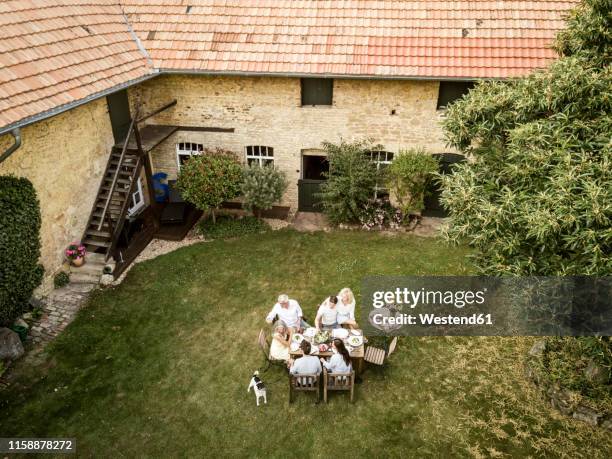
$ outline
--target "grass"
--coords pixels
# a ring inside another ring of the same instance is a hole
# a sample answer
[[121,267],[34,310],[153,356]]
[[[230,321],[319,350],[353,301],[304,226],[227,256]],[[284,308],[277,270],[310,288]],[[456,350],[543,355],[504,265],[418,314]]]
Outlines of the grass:
[[346,394],[331,394],[329,405],[315,405],[311,397],[299,393],[296,402],[289,406],[286,376],[281,369],[272,369],[262,376],[268,387],[268,406],[256,408],[253,394],[245,393],[251,373],[263,363],[255,339],[275,296],[284,291],[300,301],[307,316],[313,317],[317,303],[346,285],[359,291],[361,277],[370,274],[467,274],[466,249],[448,247],[438,240],[401,235],[387,236],[378,233],[344,232],[303,234],[285,230],[190,246],[133,267],[122,286],[96,294],[88,306],[50,347],[39,366],[21,365],[17,383],[0,395],[0,431],[3,436],[76,436],[78,454],[88,457],[329,457],[512,457],[607,457],[612,448],[609,432],[599,431],[556,414],[523,378],[523,358],[532,340],[513,338],[402,338],[388,368],[368,368],[356,390],[356,403],[350,406]]

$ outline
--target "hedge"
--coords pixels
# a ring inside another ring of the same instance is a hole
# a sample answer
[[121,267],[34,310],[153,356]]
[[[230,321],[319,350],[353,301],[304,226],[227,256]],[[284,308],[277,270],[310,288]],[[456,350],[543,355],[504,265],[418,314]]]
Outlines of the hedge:
[[43,267],[38,263],[41,246],[40,237],[41,217],[39,204],[34,187],[28,179],[11,176],[0,176],[0,326],[9,325],[22,313],[27,309],[28,302],[35,288],[39,286],[43,276]]

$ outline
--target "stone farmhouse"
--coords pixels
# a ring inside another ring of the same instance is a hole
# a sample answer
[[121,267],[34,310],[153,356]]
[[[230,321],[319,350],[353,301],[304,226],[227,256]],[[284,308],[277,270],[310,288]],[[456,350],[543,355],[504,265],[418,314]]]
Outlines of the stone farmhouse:
[[[514,78],[547,65],[556,55],[549,46],[575,1],[303,0],[21,0],[0,2],[0,174],[13,174],[31,179],[39,195],[42,215],[42,260],[49,278],[61,267],[65,245],[82,239],[89,249],[125,262],[154,236],[164,237],[161,219],[166,203],[156,202],[154,174],[163,173],[171,183],[185,159],[217,146],[236,152],[244,162],[273,165],[287,173],[290,185],[277,211],[312,210],[312,191],[320,183],[326,164],[321,142],[369,138],[385,148],[373,155],[373,161],[388,162],[403,148],[424,147],[429,153],[453,153],[445,144],[439,123],[446,104],[466,93],[476,80]],[[180,217],[189,221],[198,216],[189,211]],[[177,237],[177,231],[169,230],[167,237]]]

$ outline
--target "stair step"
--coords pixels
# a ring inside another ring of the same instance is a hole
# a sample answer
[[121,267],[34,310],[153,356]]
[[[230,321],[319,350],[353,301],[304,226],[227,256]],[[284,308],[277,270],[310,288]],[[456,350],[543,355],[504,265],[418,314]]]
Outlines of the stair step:
[[[102,210],[99,210],[92,213],[92,219],[94,219],[94,218],[98,220],[101,218],[102,214]],[[107,214],[105,215],[110,215],[111,219],[112,220],[116,220],[116,219],[119,215],[119,213],[117,212],[109,212],[107,209]]]
[[86,245],[90,245],[99,247],[103,247],[107,248],[111,245],[110,241],[102,241],[89,238],[85,238],[82,242]]
[[[115,189],[115,192],[124,193],[128,193],[129,191],[128,189],[124,189],[119,188]],[[100,188],[105,191],[110,191],[111,189],[110,185],[105,185]]]
[[89,236],[97,236],[103,238],[110,238],[112,234],[108,231],[101,230],[91,229],[88,228],[86,231],[86,235]]
[[102,265],[106,264],[106,255],[98,253],[93,252],[89,252],[86,256],[86,262],[89,263],[102,264]]
[[[128,185],[132,184],[131,183],[131,180],[123,179],[117,179],[117,183]],[[112,183],[113,179],[113,177],[105,177],[104,180],[106,182]]]
[[70,275],[70,282],[73,283],[86,284],[90,284],[99,283],[100,277],[102,273],[97,274],[93,274],[82,272],[76,272],[72,271]]
[[86,256],[86,260],[84,264],[80,267],[71,267],[71,273],[76,273],[100,276],[103,272],[104,267],[105,263],[101,262],[93,261],[88,260],[89,256]]

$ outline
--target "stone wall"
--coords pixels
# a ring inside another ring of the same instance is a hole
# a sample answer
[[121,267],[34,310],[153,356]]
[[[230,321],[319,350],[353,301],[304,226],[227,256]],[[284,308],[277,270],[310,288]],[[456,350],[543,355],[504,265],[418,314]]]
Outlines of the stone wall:
[[[103,98],[22,129],[22,146],[0,165],[0,174],[11,174],[28,178],[36,189],[40,203],[42,218],[41,239],[42,244],[41,261],[45,268],[45,279],[41,291],[46,292],[51,287],[53,274],[61,267],[63,260],[63,250],[69,243],[82,237],[113,143],[113,137],[106,102]],[[13,143],[12,135],[0,136],[0,151],[3,151]]]
[[301,173],[301,150],[319,149],[323,141],[338,142],[342,137],[348,140],[368,137],[389,151],[396,152],[402,148],[422,146],[432,153],[446,151],[439,122],[442,115],[436,108],[439,85],[438,81],[419,81],[340,79],[334,81],[333,106],[301,107],[300,78],[163,75],[130,89],[131,102],[142,101],[144,113],[149,112],[173,99],[177,99],[177,105],[149,120],[150,124],[167,124],[198,127],[233,128],[234,133],[179,131],[157,148],[152,155],[154,170],[168,173],[171,180],[177,174],[176,144],[180,142],[202,143],[205,148],[220,147],[236,151],[244,161],[246,145],[273,146],[276,166],[287,173],[290,185],[283,201],[283,205],[297,206],[297,182]]

